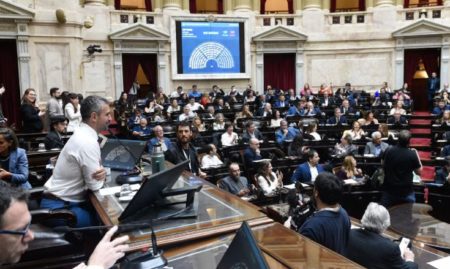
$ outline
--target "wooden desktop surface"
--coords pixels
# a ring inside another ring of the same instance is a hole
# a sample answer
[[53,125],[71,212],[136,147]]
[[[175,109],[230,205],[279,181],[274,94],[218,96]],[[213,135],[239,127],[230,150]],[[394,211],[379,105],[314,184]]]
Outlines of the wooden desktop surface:
[[[238,197],[230,194],[219,189],[205,181],[195,177],[195,181],[203,183],[203,188],[197,196],[199,206],[198,211],[198,216],[195,218],[168,220],[158,222],[153,225],[156,232],[159,246],[164,246],[218,235],[233,232],[238,229],[244,220],[248,222],[250,226],[260,225],[274,222],[264,214],[259,211],[259,207],[244,201]],[[127,204],[119,202],[117,197],[113,195],[108,195],[102,196],[99,191],[90,194],[90,200],[98,213],[103,223],[107,225],[119,224],[119,217],[123,211]],[[149,246],[150,242],[150,235],[148,230],[142,230],[129,234],[131,239],[131,250],[134,250]],[[180,176],[177,184],[182,184],[193,179],[187,173]]]
[[[294,268],[303,269],[326,268],[362,268],[361,266],[299,234],[289,229],[278,223],[271,223],[269,224],[252,227],[252,232],[270,267],[271,268]],[[219,262],[234,236],[233,234],[228,236],[214,238],[193,244],[177,246],[178,247],[166,250],[165,255],[169,261],[169,266],[176,266],[180,264],[188,264],[185,268],[215,268]]]
[[423,243],[427,245],[446,249],[450,249],[450,224],[439,220],[429,214],[433,207],[427,204],[413,203],[415,204],[404,204],[392,207],[389,210],[391,218],[391,224],[390,229],[395,232],[403,236]]

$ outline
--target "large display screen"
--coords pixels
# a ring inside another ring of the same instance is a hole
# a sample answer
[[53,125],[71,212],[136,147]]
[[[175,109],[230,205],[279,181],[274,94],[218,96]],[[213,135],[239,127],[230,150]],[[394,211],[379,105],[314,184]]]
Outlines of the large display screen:
[[177,64],[178,74],[216,74],[239,73],[245,73],[244,48],[244,26],[242,22],[205,22],[177,21],[176,27],[177,35]]

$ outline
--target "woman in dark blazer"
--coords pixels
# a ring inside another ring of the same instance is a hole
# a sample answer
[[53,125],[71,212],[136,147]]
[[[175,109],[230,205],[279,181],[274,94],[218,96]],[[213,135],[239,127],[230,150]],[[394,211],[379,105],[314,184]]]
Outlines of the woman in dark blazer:
[[22,117],[22,121],[23,125],[22,130],[23,132],[28,133],[41,132],[43,128],[43,124],[42,121],[41,116],[45,114],[45,111],[40,111],[36,104],[36,93],[34,89],[29,88],[25,92],[22,98],[22,102],[20,110]]
[[7,128],[0,128],[0,179],[18,187],[22,187],[24,189],[31,189],[31,185],[28,181],[28,176],[29,172],[28,167],[28,161],[26,153],[24,149],[18,147],[18,142],[17,138],[15,134],[11,129]]

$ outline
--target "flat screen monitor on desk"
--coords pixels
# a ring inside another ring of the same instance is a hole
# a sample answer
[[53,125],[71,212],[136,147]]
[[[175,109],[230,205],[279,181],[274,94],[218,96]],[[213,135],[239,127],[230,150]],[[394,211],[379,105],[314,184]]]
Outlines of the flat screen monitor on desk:
[[236,234],[233,240],[219,263],[216,269],[244,268],[249,268],[268,269],[269,267],[265,259],[262,254],[250,228],[245,220]]
[[[171,190],[171,189],[182,173],[187,167],[189,160],[186,160],[170,168],[152,175],[144,182],[138,191],[118,219],[122,223],[140,220],[162,218],[174,215],[174,217],[196,217],[196,208],[180,208],[180,204],[168,203],[165,198],[167,192]],[[202,187],[196,189],[198,190]]]
[[146,147],[147,142],[138,140],[130,140],[108,139],[104,144],[101,150],[102,166],[109,167],[114,170],[125,171],[129,171],[133,169],[141,157]]

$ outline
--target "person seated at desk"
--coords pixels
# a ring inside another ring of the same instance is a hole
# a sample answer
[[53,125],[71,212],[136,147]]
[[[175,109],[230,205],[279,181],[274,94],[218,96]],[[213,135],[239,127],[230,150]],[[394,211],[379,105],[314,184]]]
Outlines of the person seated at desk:
[[225,118],[223,114],[222,113],[218,113],[215,115],[215,119],[213,123],[213,129],[214,131],[225,130]]
[[229,166],[229,175],[218,182],[218,186],[222,189],[227,191],[228,192],[238,196],[241,197],[249,195],[251,192],[252,187],[248,182],[247,178],[242,176],[240,176],[240,169],[239,164],[235,163],[231,163]]
[[258,109],[256,113],[256,116],[261,117],[271,117],[272,115],[272,107],[270,103],[266,103],[263,108]]
[[198,99],[200,99],[202,95],[201,92],[198,91],[197,85],[193,84],[195,85],[192,85],[192,87],[191,91],[189,91],[188,95],[189,99],[193,98]]
[[325,172],[318,175],[314,183],[314,188],[313,193],[315,204],[317,210],[300,228],[299,233],[324,246],[342,255],[346,254],[351,224],[347,212],[339,204],[342,198],[342,192],[343,184],[341,180],[331,173]]
[[379,123],[379,121],[374,117],[374,113],[371,111],[369,111],[364,118],[358,120],[361,124],[365,126],[372,125],[378,125]]
[[179,115],[178,120],[180,122],[184,121],[188,121],[192,119],[196,116],[196,113],[192,112],[190,107],[189,105],[185,105],[183,108],[183,113]]
[[150,139],[148,143],[148,152],[151,154],[153,152],[153,148],[156,144],[160,144],[163,151],[164,152],[166,152],[172,145],[172,144],[169,138],[164,137],[164,131],[161,125],[158,125],[154,127],[153,130],[155,137]]
[[321,173],[325,171],[323,167],[319,162],[320,158],[316,150],[312,149],[311,149],[307,152],[306,157],[307,157],[307,161],[299,165],[296,169],[294,173],[291,178],[291,182],[294,183],[298,181],[303,182],[310,182],[315,181],[316,177]]
[[179,112],[181,111],[181,107],[178,103],[177,99],[172,99],[171,103],[167,109],[166,111],[169,117],[170,117],[171,114],[175,112]]
[[280,123],[280,128],[275,132],[276,142],[280,145],[281,145],[286,142],[290,142],[293,141],[296,136],[300,133],[299,130],[293,127],[289,127],[287,121],[283,119]]
[[354,142],[353,141],[352,137],[348,134],[341,138],[341,143],[335,145],[334,152],[336,156],[336,157],[341,158],[350,155],[357,155],[358,153],[358,148],[357,146],[352,144]]
[[62,139],[62,136],[65,132],[67,125],[67,120],[64,116],[58,115],[60,116],[54,116],[50,118],[51,125],[50,130],[46,136],[44,142],[46,150],[57,149],[61,149],[64,147],[64,143]]
[[381,133],[382,139],[396,139],[396,134],[390,131],[389,130],[389,126],[387,124],[383,123],[381,123],[380,125],[379,123],[378,131]]
[[307,139],[312,140],[319,141],[321,140],[321,136],[320,135],[317,131],[317,128],[318,126],[316,122],[310,122],[306,128],[305,132],[304,133],[304,138]]
[[363,137],[367,135],[361,127],[361,125],[358,121],[354,121],[352,127],[353,128],[349,130],[345,130],[342,137],[345,137],[346,135],[350,135],[353,140],[359,140],[363,138]]
[[300,132],[289,145],[288,148],[288,156],[296,157],[301,158],[309,151],[309,148],[308,147],[304,145],[304,141],[303,136]]
[[[111,119],[109,103],[106,99],[98,96],[89,96],[82,101],[81,108],[81,113],[83,121],[78,129],[70,138],[59,155],[52,175],[49,180],[45,183],[43,197],[41,201],[41,207],[53,209],[64,207],[73,212],[77,217],[76,227],[82,227],[91,226],[97,223],[98,217],[94,209],[87,198],[87,190],[96,191],[102,187],[106,178],[106,172],[101,163],[101,155],[100,146],[98,142],[98,134],[107,128]],[[65,225],[65,223],[59,220],[50,224],[53,226]]]
[[437,120],[436,120],[435,124],[441,125],[443,127],[449,127],[450,125],[450,110],[445,110],[447,111],[444,111],[441,118]]
[[304,110],[304,116],[320,116],[321,114],[321,112],[319,108],[314,106],[314,103],[312,101],[308,101]]
[[279,190],[283,187],[283,174],[279,171],[276,173],[272,171],[272,166],[270,161],[264,161],[258,165],[260,165],[256,177],[259,188],[264,192],[264,196],[271,196],[276,195]]
[[336,125],[348,124],[347,119],[344,115],[341,114],[341,110],[338,107],[334,109],[334,116],[329,118],[327,121],[327,124]]
[[197,157],[197,152],[193,144],[191,143],[194,139],[193,134],[193,130],[191,126],[188,122],[180,122],[177,127],[176,131],[177,135],[177,140],[171,146],[164,154],[166,159],[174,164],[177,164],[186,160],[190,160],[189,165],[187,170],[191,172],[195,175],[202,177],[206,177],[206,174],[200,170],[200,168]]
[[376,156],[374,157],[379,157],[388,147],[389,145],[381,140],[382,136],[380,132],[376,131],[372,133],[372,141],[367,143],[365,147],[364,154],[370,154]]
[[238,138],[239,140],[238,134],[234,132],[234,125],[230,123],[229,123],[225,125],[226,132],[221,135],[221,143],[223,147],[233,146],[238,144]]
[[394,107],[390,110],[389,115],[394,115],[396,113],[400,113],[401,115],[405,115],[407,114],[405,109],[403,107],[403,102],[399,100],[400,101],[397,101]]
[[343,162],[340,170],[336,172],[336,176],[342,180],[359,178],[363,176],[363,173],[361,169],[357,168],[357,164],[356,159],[352,156],[346,156]]
[[304,110],[306,106],[306,101],[303,99],[302,99],[298,101],[297,100],[296,105],[292,105],[288,110],[287,112],[287,116],[303,116],[304,114]]
[[450,159],[447,159],[446,162],[445,166],[442,167],[437,170],[435,177],[435,182],[433,183],[440,184],[450,184]]
[[201,160],[201,168],[204,169],[215,167],[223,165],[223,163],[220,159],[218,155],[216,146],[213,144],[208,144],[206,147],[207,154],[205,154]]
[[408,124],[408,122],[404,116],[398,111],[393,114],[393,118],[391,115],[387,120],[387,124],[398,125],[404,125]]
[[151,134],[151,130],[150,127],[148,127],[147,119],[145,118],[141,118],[140,121],[139,125],[134,127],[132,131],[132,135],[136,137],[141,136],[147,136]]
[[137,107],[134,111],[134,113],[128,120],[128,125],[129,129],[133,129],[135,125],[139,125],[140,124],[140,120],[145,117],[142,114],[142,110],[138,108]]
[[390,218],[388,210],[381,205],[371,202],[368,206],[361,220],[362,228],[358,229],[352,229],[349,236],[348,247],[346,257],[367,268],[414,269],[419,267],[414,261],[414,253],[407,247],[402,255],[398,245],[382,235],[390,225]]
[[274,103],[274,108],[280,108],[289,107],[289,101],[287,101],[285,96],[284,95],[280,95],[278,100]]
[[340,108],[342,115],[355,114],[360,114],[352,107],[351,107],[348,99],[344,99]]
[[237,119],[246,118],[253,118],[253,114],[250,110],[250,106],[248,104],[244,104],[242,107],[242,110],[236,114],[235,120],[237,123]]
[[190,97],[189,100],[189,104],[186,104],[186,106],[190,106],[190,110],[193,112],[197,112],[198,110],[202,110],[203,112],[204,108],[203,105],[199,104],[201,103],[196,102],[196,98],[192,97]]
[[242,137],[242,142],[245,143],[249,143],[249,142],[251,138],[255,138],[260,141],[263,141],[264,139],[264,138],[261,133],[256,127],[254,122],[252,121],[248,121],[245,125],[246,130],[243,132]]
[[[23,254],[28,248],[30,242],[34,240],[35,236],[30,227],[31,217],[27,204],[28,200],[27,195],[22,189],[13,187],[4,182],[0,182],[0,219],[2,220],[0,226],[0,240],[2,243],[0,246],[0,266],[7,264],[15,264],[19,262]],[[129,241],[129,236],[124,236],[118,237],[112,240],[113,236],[117,231],[119,227],[115,226],[108,231],[97,245],[95,249],[92,253],[87,264],[81,263],[73,269],[105,269],[110,268],[115,264],[118,259],[122,258],[129,249],[129,247],[125,242]]]
[[251,138],[249,142],[249,145],[247,149],[245,149],[244,154],[245,167],[247,168],[247,169],[252,167],[254,161],[261,160],[262,158],[260,150],[260,142],[259,140],[255,138]]
[[[333,107],[335,105],[335,101],[333,97],[330,97],[329,93],[325,92],[323,95],[323,97],[319,98],[319,106],[324,107]],[[333,96],[332,94],[331,96]]]
[[431,113],[432,114],[437,116],[440,117],[443,115],[444,111],[449,110],[450,108],[448,105],[447,106],[443,100],[439,100],[438,105],[439,106],[434,107]]
[[195,116],[192,121],[192,126],[196,128],[200,132],[205,132],[206,130],[205,126],[200,117],[199,116]]
[[19,143],[16,135],[12,129],[6,128],[0,128],[0,180],[7,182],[14,186],[23,188],[24,189],[31,189],[32,187],[28,180],[29,173],[28,166],[28,161],[26,153],[24,149],[18,147]]
[[280,127],[281,121],[284,119],[281,116],[281,115],[280,111],[275,109],[273,112],[272,118],[270,120],[270,127]]

